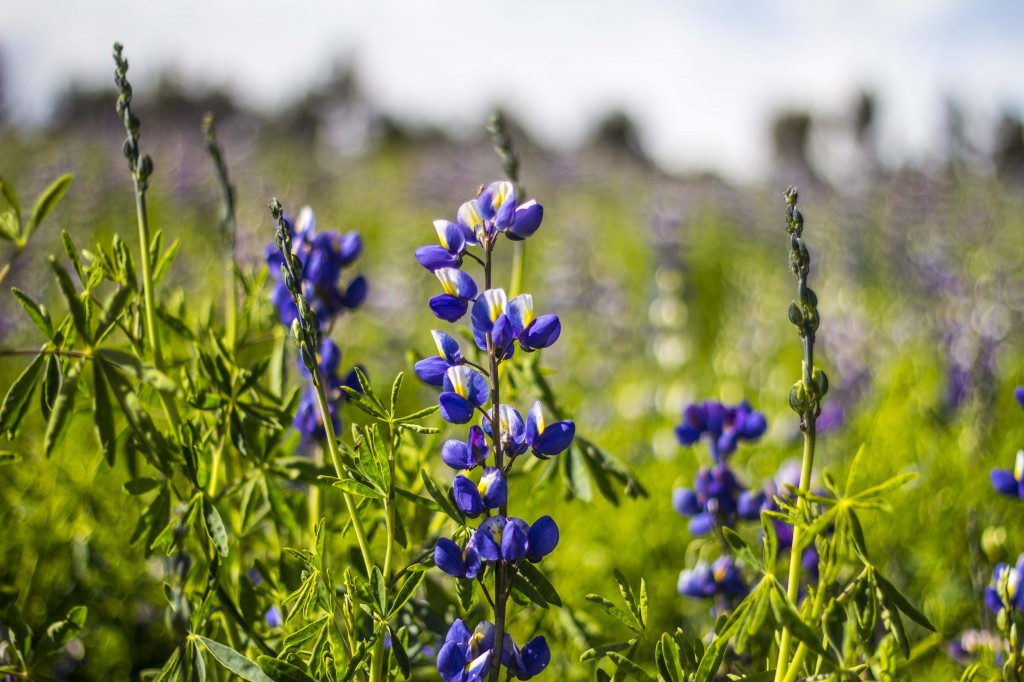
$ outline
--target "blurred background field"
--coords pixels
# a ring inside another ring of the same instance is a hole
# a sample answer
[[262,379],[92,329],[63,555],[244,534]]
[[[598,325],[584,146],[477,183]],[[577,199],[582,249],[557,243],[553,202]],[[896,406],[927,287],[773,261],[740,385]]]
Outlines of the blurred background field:
[[[588,679],[593,668],[577,661],[586,644],[623,638],[617,624],[586,611],[584,594],[614,594],[613,568],[651,591],[652,633],[682,627],[706,632],[712,624],[706,606],[676,593],[678,570],[693,563],[701,547],[671,507],[672,488],[689,484],[707,454],[678,446],[672,431],[686,403],[707,399],[748,400],[769,417],[769,433],[756,444],[742,446],[732,460],[746,485],[759,488],[784,461],[800,456],[798,424],[786,398],[801,369],[798,341],[785,315],[794,290],[787,268],[782,191],[798,184],[820,305],[819,358],[831,381],[817,465],[842,474],[861,445],[873,480],[908,470],[920,476],[893,499],[893,511],[865,519],[873,556],[940,629],[936,637],[917,630],[913,679],[948,679],[958,674],[945,649],[965,628],[992,625],[980,599],[996,561],[1012,561],[1024,547],[1024,523],[1012,501],[995,496],[988,478],[992,467],[1009,468],[1024,439],[1024,417],[1011,392],[1024,378],[1021,332],[1024,306],[1024,141],[1020,121],[1011,111],[991,119],[980,135],[962,124],[969,112],[936,102],[945,126],[928,157],[893,163],[881,147],[878,110],[886,105],[883,96],[855,93],[826,117],[800,107],[764,112],[762,134],[771,153],[759,178],[739,180],[710,171],[666,170],[631,116],[605,110],[572,147],[540,143],[525,125],[512,127],[526,193],[546,208],[541,236],[527,247],[526,283],[539,308],[562,317],[563,339],[543,356],[561,400],[580,428],[635,476],[640,488],[614,488],[615,504],[593,489],[568,495],[557,478],[513,505],[525,519],[549,512],[562,527],[562,543],[545,564],[568,609],[548,613],[556,667],[566,679]],[[319,85],[269,113],[239,104],[230,94],[167,78],[137,98],[144,148],[156,162],[150,195],[153,227],[182,242],[181,253],[163,287],[190,322],[223,311],[217,187],[199,125],[204,112],[214,111],[238,196],[240,262],[244,271],[258,272],[274,230],[265,205],[274,195],[293,211],[310,204],[321,227],[360,231],[366,247],[357,268],[371,283],[367,305],[340,321],[333,334],[350,362],[362,363],[382,383],[434,349],[428,330],[438,327],[426,304],[436,284],[411,256],[416,247],[434,241],[431,220],[445,218],[502,170],[480,119],[452,130],[407,121],[376,109],[357,73],[341,67]],[[129,472],[106,467],[84,414],[51,460],[42,457],[42,421],[37,414],[8,447],[26,456],[25,463],[0,469],[0,583],[23,590],[28,618],[42,627],[81,602],[90,605],[88,626],[60,664],[62,679],[135,679],[140,669],[161,665],[173,647],[162,620],[160,568],[127,542],[143,507],[121,489]],[[63,202],[5,281],[60,308],[45,257],[60,253],[59,230],[66,229],[79,246],[109,241],[114,232],[135,245],[133,197],[120,149],[123,135],[111,88],[65,91],[47,122],[0,122],[0,174],[28,200],[60,172],[76,176]],[[0,346],[34,348],[41,339],[6,291],[0,298]],[[7,386],[27,363],[22,357],[1,359],[0,385]],[[404,397],[411,408],[433,403],[433,390],[420,385]],[[257,338],[249,351],[255,358],[270,346]],[[96,44],[95,60],[105,64],[107,44]],[[265,329],[276,324],[268,297]]]

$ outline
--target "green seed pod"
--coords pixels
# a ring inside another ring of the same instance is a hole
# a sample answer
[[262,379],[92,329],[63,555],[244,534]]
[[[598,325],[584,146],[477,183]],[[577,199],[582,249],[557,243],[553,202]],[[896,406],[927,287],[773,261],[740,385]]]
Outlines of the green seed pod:
[[153,171],[153,162],[151,158],[147,153],[140,158],[137,174],[140,180],[143,181],[148,180]]
[[788,312],[789,318],[792,324],[799,328],[803,327],[804,320],[803,313],[798,305],[795,301],[790,304]]
[[799,414],[803,414],[808,408],[810,400],[807,389],[803,381],[799,380],[793,386],[789,394],[789,403],[791,408]]
[[812,379],[815,385],[817,392],[817,396],[819,400],[827,394],[829,387],[829,382],[826,373],[822,370],[818,368],[814,368],[812,375]]

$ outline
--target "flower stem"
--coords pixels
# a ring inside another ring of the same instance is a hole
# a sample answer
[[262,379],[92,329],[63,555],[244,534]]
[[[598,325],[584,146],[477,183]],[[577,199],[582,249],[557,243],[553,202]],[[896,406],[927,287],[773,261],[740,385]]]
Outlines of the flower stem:
[[[807,284],[811,257],[802,239],[803,218],[796,206],[798,196],[795,188],[790,187],[785,194],[787,206],[786,217],[790,243],[790,268],[797,280],[797,300],[790,305],[789,316],[802,341],[803,349],[802,376],[790,392],[790,405],[800,416],[803,439],[803,454],[799,487],[800,494],[809,491],[813,468],[816,434],[816,420],[820,412],[820,402],[827,390],[827,379],[822,371],[814,369],[814,343],[819,321],[816,296]],[[796,659],[791,662],[792,633],[787,625],[782,632],[775,678],[776,682],[793,681],[806,653],[798,651]],[[798,550],[803,539],[804,529],[795,525],[788,574],[787,597],[795,604],[798,598],[801,573],[801,556]],[[797,503],[804,517],[810,515],[806,498],[801,494]]]

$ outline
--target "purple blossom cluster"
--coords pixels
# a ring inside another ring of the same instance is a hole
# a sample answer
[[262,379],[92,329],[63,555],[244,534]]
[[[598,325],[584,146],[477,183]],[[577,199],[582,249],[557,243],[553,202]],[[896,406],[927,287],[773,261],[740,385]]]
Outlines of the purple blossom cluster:
[[[435,566],[457,579],[482,579],[488,570],[495,575],[494,605],[506,602],[511,581],[524,561],[536,563],[555,549],[559,539],[558,526],[550,516],[543,516],[530,523],[507,514],[509,474],[517,461],[528,453],[542,460],[559,454],[571,446],[576,430],[572,421],[547,422],[541,402],[535,402],[524,417],[515,407],[499,403],[498,367],[517,351],[529,353],[553,345],[562,331],[558,316],[551,314],[535,315],[533,296],[524,293],[510,299],[503,289],[490,287],[490,254],[501,234],[514,241],[528,238],[540,227],[544,210],[535,200],[516,206],[514,186],[509,182],[494,182],[458,209],[455,221],[437,220],[434,224],[439,243],[416,249],[417,262],[436,276],[442,291],[430,299],[430,308],[437,318],[453,324],[469,313],[473,342],[482,355],[471,349],[466,354],[454,337],[442,331],[432,331],[438,354],[415,363],[414,371],[425,382],[439,388],[440,415],[451,424],[466,424],[478,417],[479,423],[470,425],[466,439],[449,439],[441,449],[441,459],[456,472],[452,499],[467,519],[482,519],[461,544],[450,538],[439,538],[434,551]],[[495,664],[507,668],[506,679],[528,679],[544,670],[551,657],[545,637],[537,636],[520,649],[503,627],[504,608],[495,607],[495,625],[484,620],[472,633],[460,619],[453,624],[437,657],[437,668],[445,682],[469,682],[486,678]],[[481,291],[473,277],[461,268],[467,259],[481,264],[488,287]]]
[[[673,507],[680,514],[690,519],[689,529],[692,536],[705,536],[726,527],[732,528],[741,520],[759,519],[762,510],[769,505],[767,492],[752,493],[742,485],[728,464],[728,459],[736,450],[740,442],[758,440],[768,427],[765,417],[745,401],[737,405],[726,405],[716,401],[688,405],[683,412],[682,421],[675,429],[677,440],[685,447],[706,439],[714,465],[699,468],[692,488],[677,488],[673,493]],[[710,565],[701,560],[694,568],[682,570],[677,587],[682,595],[695,598],[740,597],[746,593],[747,587],[732,558],[727,553]]]
[[[311,208],[303,207],[296,222],[286,216],[292,235],[292,250],[301,264],[301,284],[303,293],[315,313],[323,335],[321,346],[316,355],[316,362],[324,379],[329,413],[336,433],[340,428],[340,406],[348,398],[342,387],[359,388],[354,367],[344,375],[340,374],[341,350],[326,334],[335,319],[347,310],[355,309],[363,303],[367,294],[367,282],[363,276],[357,276],[346,285],[342,285],[342,270],[352,264],[362,252],[362,240],[357,232],[342,233],[335,231],[315,233],[315,218]],[[271,297],[282,323],[290,329],[299,317],[298,310],[285,282],[284,258],[277,246],[271,243],[265,249],[265,261],[275,282]],[[316,392],[310,382],[301,398],[293,424],[306,442],[322,442],[326,437],[326,430],[317,402]],[[311,375],[300,357],[298,364],[301,373],[308,379]]]

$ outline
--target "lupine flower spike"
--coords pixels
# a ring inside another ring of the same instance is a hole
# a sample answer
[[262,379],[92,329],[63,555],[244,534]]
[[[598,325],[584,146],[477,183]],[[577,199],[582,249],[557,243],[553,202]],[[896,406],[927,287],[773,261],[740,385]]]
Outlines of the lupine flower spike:
[[461,269],[470,260],[483,266],[483,282],[491,283],[491,254],[501,234],[514,241],[533,236],[541,224],[544,210],[533,200],[517,207],[513,183],[502,181],[485,186],[477,198],[464,203],[456,212],[455,221],[438,220],[433,223],[439,243],[416,249],[417,261],[438,279],[442,292],[430,298],[429,306],[438,318],[453,323],[469,312],[474,345],[487,356],[477,364],[466,357],[454,338],[441,330],[432,332],[437,354],[415,363],[415,372],[424,382],[442,388],[438,400],[442,417],[451,424],[468,424],[479,411],[480,422],[469,427],[468,438],[446,440],[439,453],[445,464],[457,471],[453,483],[453,501],[467,519],[483,518],[461,544],[443,537],[435,544],[434,563],[442,571],[458,579],[471,580],[493,575],[494,622],[482,621],[472,633],[460,619],[453,624],[437,657],[437,669],[445,682],[497,681],[501,668],[506,668],[505,679],[527,680],[544,670],[551,658],[546,638],[537,636],[520,649],[505,630],[506,610],[513,580],[524,562],[537,563],[554,550],[559,540],[558,526],[550,516],[542,516],[532,524],[506,513],[510,492],[507,478],[519,456],[529,451],[541,460],[558,455],[572,444],[576,426],[570,421],[546,422],[540,401],[531,406],[526,419],[511,405],[501,404],[498,366],[512,357],[517,344],[524,353],[550,347],[561,335],[560,319],[554,314],[534,315],[534,298],[528,293],[509,298],[503,289],[490,287],[480,293],[475,280]]

